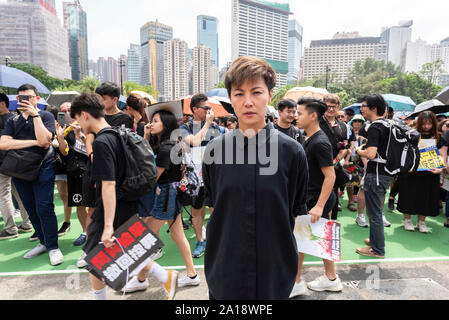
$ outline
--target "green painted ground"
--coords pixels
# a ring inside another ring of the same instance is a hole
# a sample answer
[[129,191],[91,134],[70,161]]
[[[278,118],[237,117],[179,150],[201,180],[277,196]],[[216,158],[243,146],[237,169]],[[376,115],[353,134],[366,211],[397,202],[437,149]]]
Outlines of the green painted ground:
[[[449,260],[449,229],[443,227],[445,217],[442,213],[438,218],[429,218],[427,224],[433,233],[427,234],[421,234],[417,231],[413,233],[404,230],[402,224],[402,215],[397,212],[391,213],[385,209],[387,219],[392,223],[392,228],[385,228],[387,248],[387,259],[405,259],[410,258],[415,259],[445,257]],[[0,242],[0,273],[24,272],[72,270],[81,254],[81,248],[73,246],[73,241],[82,233],[74,210],[72,216],[72,230],[63,237],[59,238],[59,245],[65,257],[65,261],[63,265],[56,267],[52,267],[46,254],[31,260],[24,260],[23,255],[38,243],[28,241],[30,234],[21,234],[19,238]],[[342,259],[351,263],[362,263],[372,259],[363,257],[355,253],[355,248],[364,246],[363,240],[369,237],[369,229],[360,228],[355,223],[355,214],[346,209],[347,200],[342,200],[344,211],[340,214],[339,221],[342,225]],[[177,248],[166,231],[168,227],[166,225],[161,232],[161,238],[165,244],[163,258],[157,261],[163,266],[177,266],[182,267],[184,263]],[[63,223],[63,207],[59,197],[55,196],[58,225]],[[196,239],[192,227],[185,233],[193,249],[196,243]],[[195,266],[204,266],[204,259],[194,259]],[[320,261],[318,258],[307,257],[306,262]],[[188,215],[184,212],[184,220],[188,222]],[[0,219],[0,229],[3,229],[3,221]]]

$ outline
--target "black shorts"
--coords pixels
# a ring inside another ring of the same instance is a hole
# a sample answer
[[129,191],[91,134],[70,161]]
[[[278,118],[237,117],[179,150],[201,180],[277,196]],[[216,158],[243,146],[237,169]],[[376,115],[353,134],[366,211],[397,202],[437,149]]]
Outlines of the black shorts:
[[193,209],[200,210],[204,205],[205,196],[204,191],[204,187],[201,187],[199,191],[199,192],[198,196],[194,197],[192,197],[192,205]]
[[69,176],[67,177],[68,193],[68,206],[71,207],[78,207],[83,206],[83,181],[82,177],[77,177]]
[[82,179],[83,201],[83,206],[86,207],[91,208],[95,208],[96,206],[96,193],[95,182],[92,182],[90,178],[90,174],[89,170],[86,170],[83,175]]
[[[336,196],[334,192],[332,192],[324,208],[322,218],[330,220],[330,215],[335,205],[337,200]],[[307,201],[307,207],[308,211],[312,209],[317,204],[319,196],[318,194],[317,197],[314,197]]]
[[91,250],[95,248],[101,241],[101,238],[103,234],[104,228],[104,223],[93,220],[92,220],[89,225],[87,229],[87,240],[83,248],[84,253],[88,254]]

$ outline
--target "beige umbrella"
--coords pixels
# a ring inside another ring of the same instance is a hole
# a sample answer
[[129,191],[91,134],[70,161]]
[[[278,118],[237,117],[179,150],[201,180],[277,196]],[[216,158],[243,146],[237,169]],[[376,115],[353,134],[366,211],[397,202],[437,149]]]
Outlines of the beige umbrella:
[[295,87],[287,92],[283,99],[290,99],[296,101],[297,101],[301,98],[306,97],[310,97],[318,99],[323,99],[325,95],[329,94],[329,93],[326,89],[311,87]]
[[47,100],[48,104],[54,106],[59,107],[64,103],[69,102],[71,103],[75,97],[79,95],[79,93],[75,91],[66,92],[56,91],[51,93]]
[[142,91],[132,91],[131,94],[136,94],[142,97],[143,98],[148,98],[152,104],[156,104],[157,102],[157,101],[154,97],[147,93]]

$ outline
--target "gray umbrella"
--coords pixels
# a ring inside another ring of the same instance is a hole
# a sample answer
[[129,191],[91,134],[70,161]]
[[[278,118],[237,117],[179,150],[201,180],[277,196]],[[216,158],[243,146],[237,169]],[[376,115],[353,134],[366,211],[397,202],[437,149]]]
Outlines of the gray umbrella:
[[436,114],[439,114],[449,112],[449,105],[447,105],[440,101],[435,99],[432,100],[423,102],[416,107],[414,113],[413,113],[407,118],[411,118],[413,119],[417,117],[421,113],[425,111],[431,111]]
[[440,101],[444,104],[449,104],[449,86],[448,86],[439,93],[435,98],[435,99]]

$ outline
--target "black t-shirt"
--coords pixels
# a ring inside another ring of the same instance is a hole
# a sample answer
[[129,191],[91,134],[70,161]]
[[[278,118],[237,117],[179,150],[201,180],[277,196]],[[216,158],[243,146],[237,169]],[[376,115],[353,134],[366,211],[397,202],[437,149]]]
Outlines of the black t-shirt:
[[305,141],[304,137],[301,133],[299,129],[293,126],[291,126],[287,129],[281,127],[277,124],[275,124],[274,127],[279,131],[285,134],[298,142],[303,146],[304,146]]
[[121,111],[120,112],[113,115],[105,115],[105,119],[108,124],[112,127],[121,127],[123,124],[126,128],[133,129],[133,122],[132,118],[128,116],[128,115]]
[[336,119],[335,120],[334,124],[330,124],[327,119],[323,116],[320,120],[320,126],[321,130],[325,133],[328,138],[332,148],[333,154],[333,158],[335,159],[339,153],[339,149],[335,141],[335,139],[337,143],[348,141],[348,131],[347,127],[345,123]]
[[172,163],[171,158],[171,152],[174,144],[167,141],[163,141],[160,146],[156,153],[156,166],[165,170],[158,180],[158,184],[167,184],[180,181],[182,178],[181,165],[176,165]]
[[144,137],[145,132],[145,128],[146,124],[143,122],[139,122],[137,125],[136,132],[139,136]]
[[437,146],[440,150],[443,147],[449,147],[449,130],[448,130],[441,136],[438,142]]
[[[125,166],[126,168],[124,153],[118,137],[112,133],[102,133],[102,129],[98,134],[92,146],[93,148],[93,160],[91,174],[91,179],[96,182],[97,198],[97,206],[92,216],[92,220],[104,223],[104,208],[102,198],[102,181],[115,181],[118,187],[125,178]],[[114,227],[117,228],[137,213],[137,202],[132,202],[117,200],[116,203],[116,212],[114,222]]]
[[322,186],[325,178],[321,168],[333,167],[332,147],[328,138],[324,132],[321,130],[305,141],[305,148],[309,169],[308,201],[313,198],[317,198],[321,192]]
[[0,136],[1,134],[1,133],[5,127],[6,126],[6,122],[11,118],[15,116],[11,113],[5,113],[7,114],[0,115]]
[[[389,136],[390,130],[383,125],[379,123],[372,123],[367,130],[366,137],[368,140],[367,144],[367,148],[372,147],[377,147],[378,149],[377,153],[382,159],[386,160],[386,155],[388,143]],[[385,172],[385,165],[383,164],[372,161],[368,161],[367,173],[371,173],[375,174],[379,173],[379,175],[384,175],[389,176],[389,174]],[[363,129],[366,131],[366,128]]]

